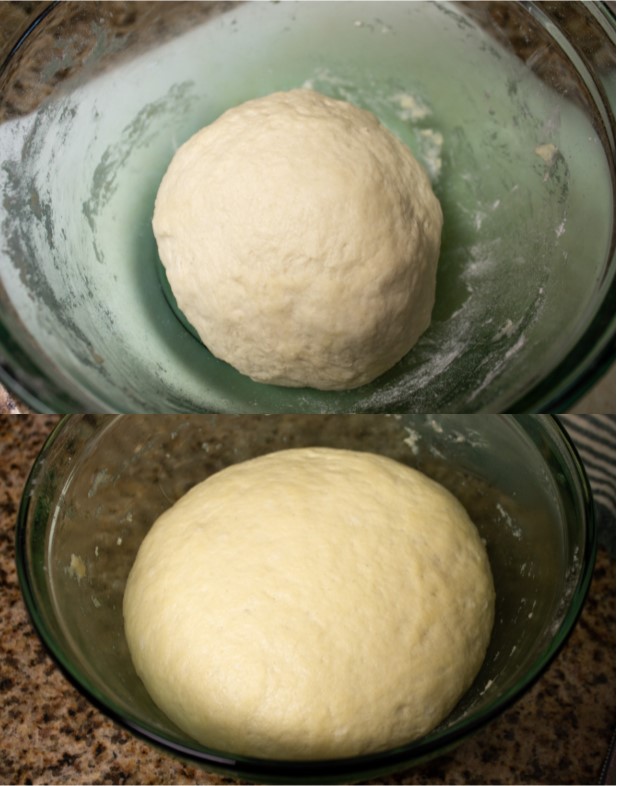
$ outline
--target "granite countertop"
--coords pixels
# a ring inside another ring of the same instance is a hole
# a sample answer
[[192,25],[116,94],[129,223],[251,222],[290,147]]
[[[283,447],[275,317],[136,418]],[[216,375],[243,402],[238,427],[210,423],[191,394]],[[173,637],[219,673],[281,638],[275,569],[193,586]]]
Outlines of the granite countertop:
[[[28,471],[44,439],[60,418],[52,415],[0,416],[0,476],[5,489],[0,501],[0,592],[0,684],[2,691],[0,715],[0,783],[220,783],[232,781],[192,768],[145,745],[94,708],[67,680],[42,645],[29,620],[18,586],[15,564],[14,525],[21,492]],[[613,544],[601,542],[590,593],[579,621],[563,649],[535,686],[504,714],[454,750],[424,765],[373,783],[598,783],[615,724],[615,572],[613,519]],[[608,492],[614,495],[614,479]]]

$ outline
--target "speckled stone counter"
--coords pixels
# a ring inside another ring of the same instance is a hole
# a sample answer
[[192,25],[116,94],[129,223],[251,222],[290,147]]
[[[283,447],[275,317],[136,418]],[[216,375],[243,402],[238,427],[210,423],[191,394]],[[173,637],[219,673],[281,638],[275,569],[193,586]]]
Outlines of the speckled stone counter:
[[[58,416],[0,416],[0,476],[3,488],[0,504],[0,692],[0,783],[219,783],[232,781],[190,767],[154,750],[106,718],[72,687],[41,643],[30,622],[19,589],[15,566],[14,525],[22,487],[37,452]],[[372,783],[597,783],[615,723],[615,561],[607,549],[601,546],[589,597],[577,626],[560,654],[535,686],[509,710],[455,750],[423,766]]]

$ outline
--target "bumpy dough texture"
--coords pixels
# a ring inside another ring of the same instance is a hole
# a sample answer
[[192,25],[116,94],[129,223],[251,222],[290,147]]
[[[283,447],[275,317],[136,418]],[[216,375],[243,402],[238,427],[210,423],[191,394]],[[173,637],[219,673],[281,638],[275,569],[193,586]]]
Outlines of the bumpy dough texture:
[[352,388],[371,381],[403,357],[429,325],[435,294],[435,281],[443,216],[427,175],[406,146],[368,112],[309,90],[300,89],[252,100],[230,110],[189,139],[176,153],[159,187],[153,221],[160,256],[177,303],[211,352],[255,380],[282,385],[334,389]]
[[124,602],[126,636],[135,666],[155,702],[188,734],[210,747],[233,753],[285,759],[311,759],[348,756],[388,748],[421,736],[438,724],[470,685],[483,660],[493,624],[494,592],[488,560],[477,530],[458,501],[442,487],[421,474],[387,458],[366,453],[319,448],[282,451],[227,468],[192,489],[157,521],[143,542],[128,581]]

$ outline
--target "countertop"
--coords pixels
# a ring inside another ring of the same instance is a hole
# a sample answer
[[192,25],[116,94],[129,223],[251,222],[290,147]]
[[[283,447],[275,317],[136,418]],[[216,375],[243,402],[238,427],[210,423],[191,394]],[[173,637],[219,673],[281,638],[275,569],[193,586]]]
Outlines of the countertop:
[[[49,431],[60,420],[57,415],[0,416],[0,478],[4,487],[0,503],[0,690],[0,783],[88,783],[224,783],[233,782],[181,763],[145,745],[99,712],[69,683],[41,643],[30,622],[19,589],[15,566],[14,527],[21,491],[30,466]],[[453,751],[422,766],[372,783],[543,783],[598,783],[615,724],[615,571],[614,548],[614,478],[608,482],[597,475],[593,437],[583,434],[580,443],[587,454],[599,499],[613,498],[613,522],[602,535],[590,593],[580,619],[563,649],[537,683],[508,711]],[[607,454],[614,456],[614,435]],[[580,419],[571,418],[572,428],[580,424]]]

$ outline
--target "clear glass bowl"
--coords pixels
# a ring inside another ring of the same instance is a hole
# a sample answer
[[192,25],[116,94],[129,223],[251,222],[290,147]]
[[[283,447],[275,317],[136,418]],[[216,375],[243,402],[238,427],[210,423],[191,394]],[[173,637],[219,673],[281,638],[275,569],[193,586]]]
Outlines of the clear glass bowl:
[[[602,3],[154,3],[51,4],[17,40],[0,69],[0,317],[0,378],[38,412],[562,412],[599,377],[614,357],[614,171],[615,23],[610,10]],[[174,311],[161,276],[150,216],[160,180],[177,146],[227,108],[249,98],[304,85],[369,108],[410,146],[427,168],[446,215],[432,326],[404,359],[372,384],[348,392],[324,392],[256,384],[210,354]]]
[[[595,527],[590,489],[577,453],[556,419],[546,416],[476,416],[292,415],[270,416],[106,416],[87,415],[64,418],[43,447],[25,488],[17,525],[17,565],[23,593],[37,631],[68,676],[95,705],[136,734],[172,754],[212,770],[250,779],[285,782],[348,781],[405,768],[441,753],[498,715],[536,680],[564,642],[576,620],[588,589],[595,558]],[[195,483],[229,464],[275,450],[308,445],[326,445],[379,452],[420,469],[449,487],[464,503],[486,541],[497,592],[496,621],[486,660],[472,688],[441,726],[421,740],[381,753],[355,758],[315,762],[290,762],[235,756],[233,751],[210,750],[187,737],[155,706],[133,668],[123,632],[122,601],[125,582],[139,545],[155,518]]]

